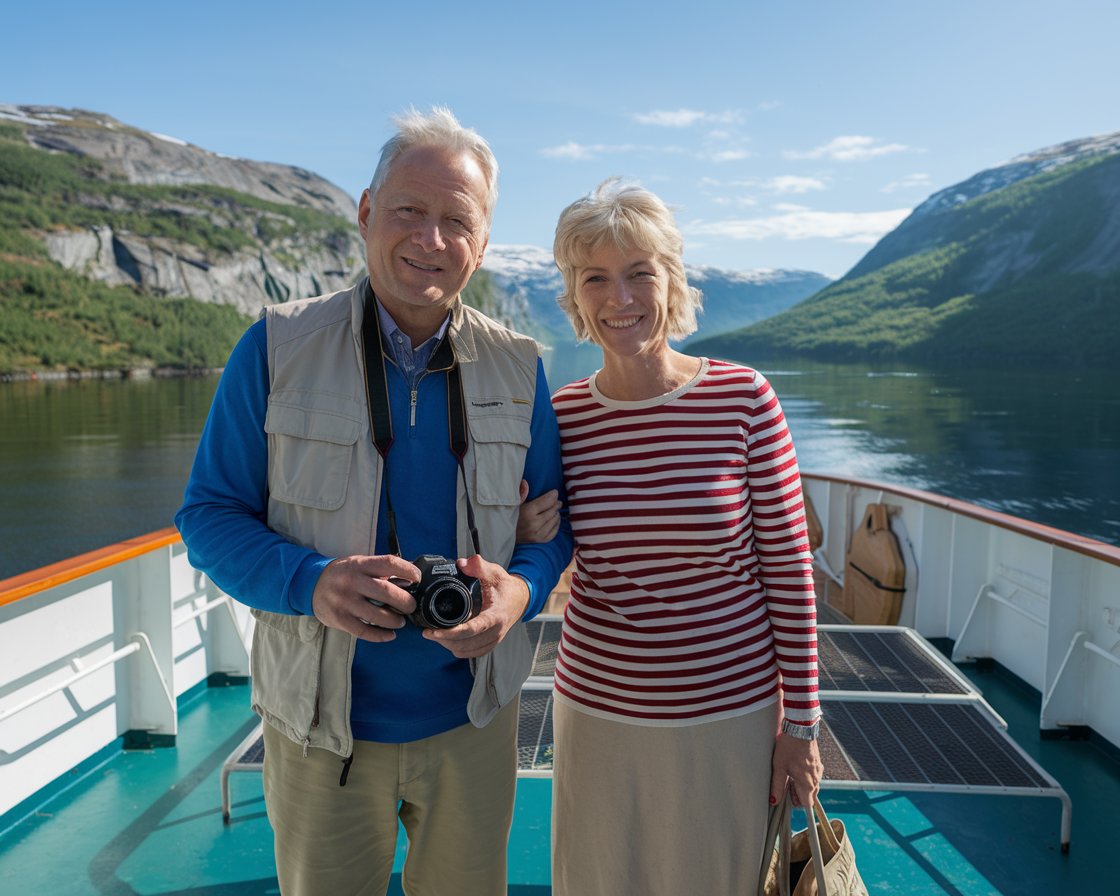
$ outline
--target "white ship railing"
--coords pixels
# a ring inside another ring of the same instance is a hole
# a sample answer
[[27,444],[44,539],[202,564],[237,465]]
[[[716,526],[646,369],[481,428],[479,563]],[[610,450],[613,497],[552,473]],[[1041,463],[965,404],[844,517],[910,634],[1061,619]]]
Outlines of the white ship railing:
[[172,744],[178,730],[178,698],[205,683],[248,678],[251,620],[246,609],[221,592],[189,565],[183,545],[175,529],[165,529],[0,582],[0,816],[106,748],[119,744],[156,745]]
[[1040,729],[1047,733],[1085,727],[1120,747],[1120,589],[1120,548],[970,504],[906,487],[825,475],[805,474],[802,481],[823,526],[824,542],[816,553],[817,566],[831,582],[840,585],[851,536],[869,503],[883,503],[891,507],[891,519],[906,565],[906,591],[899,621],[927,638],[952,640],[954,662],[993,659],[1041,694]]

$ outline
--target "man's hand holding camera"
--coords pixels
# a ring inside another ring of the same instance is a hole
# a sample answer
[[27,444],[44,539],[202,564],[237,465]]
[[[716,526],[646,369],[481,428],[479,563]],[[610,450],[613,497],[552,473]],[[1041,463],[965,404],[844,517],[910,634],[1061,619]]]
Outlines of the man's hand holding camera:
[[[416,623],[417,600],[414,595],[423,572],[417,565],[394,555],[344,557],[332,561],[322,572],[313,593],[312,603],[315,616],[326,626],[342,630],[366,641],[385,642],[395,639],[395,630]],[[462,575],[479,579],[482,593],[482,610],[462,624],[441,628],[424,628],[424,636],[439,643],[459,658],[477,658],[490,652],[524,614],[529,600],[528,586],[522,578],[509,574],[500,566],[476,556],[455,561],[455,566]],[[425,566],[427,576],[444,581],[448,571],[428,562]],[[419,563],[443,558],[418,558]]]
[[415,565],[393,555],[343,557],[332,561],[321,573],[313,592],[312,605],[315,617],[326,626],[342,630],[367,641],[380,642],[392,641],[396,636],[394,630],[408,624],[406,617],[415,610],[415,601],[411,593],[390,579],[402,580],[405,584],[417,581],[420,576]]
[[481,657],[492,651],[524,614],[529,602],[529,589],[525,581],[518,576],[509,574],[502,566],[487,561],[477,554],[471,557],[457,560],[457,568],[464,574],[478,579],[482,585],[482,610],[475,618],[453,628],[424,630],[424,637],[439,643],[460,659]]

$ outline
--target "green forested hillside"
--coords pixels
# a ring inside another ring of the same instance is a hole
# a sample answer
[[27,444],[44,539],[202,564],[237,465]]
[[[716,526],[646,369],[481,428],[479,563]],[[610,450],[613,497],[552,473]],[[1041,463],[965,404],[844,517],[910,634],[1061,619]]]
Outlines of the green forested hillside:
[[213,305],[190,299],[155,299],[125,287],[109,287],[64,271],[52,261],[0,251],[0,373],[63,370],[110,370],[158,367],[200,369],[221,366],[249,319],[230,306]]
[[913,361],[982,364],[1016,361],[1085,367],[1120,366],[1113,342],[1120,329],[1120,153],[1067,164],[939,212],[913,217],[888,236],[846,276],[790,310],[751,327],[690,346],[696,352],[737,357],[792,353],[832,360],[908,359]]

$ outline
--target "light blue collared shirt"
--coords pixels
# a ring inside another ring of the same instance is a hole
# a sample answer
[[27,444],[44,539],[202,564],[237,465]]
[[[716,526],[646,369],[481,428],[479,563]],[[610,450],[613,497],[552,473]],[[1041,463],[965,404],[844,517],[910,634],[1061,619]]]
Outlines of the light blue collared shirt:
[[410,337],[402,331],[380,301],[376,299],[377,309],[384,341],[388,346],[398,366],[410,383],[411,387],[414,391],[419,378],[426,369],[431,356],[436,346],[445,333],[450,322],[450,314],[446,317],[436,333],[417,347],[413,348]]

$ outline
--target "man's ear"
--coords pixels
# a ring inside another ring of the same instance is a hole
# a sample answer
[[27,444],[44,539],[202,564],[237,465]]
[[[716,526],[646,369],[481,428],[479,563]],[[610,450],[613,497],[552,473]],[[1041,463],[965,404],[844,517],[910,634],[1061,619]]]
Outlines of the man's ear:
[[488,245],[488,236],[484,238],[475,266],[475,270],[478,270],[481,266],[483,262],[485,251]]
[[363,192],[359,200],[357,217],[360,234],[363,240],[366,238],[368,227],[368,220],[371,210],[371,202],[370,191],[367,187]]

